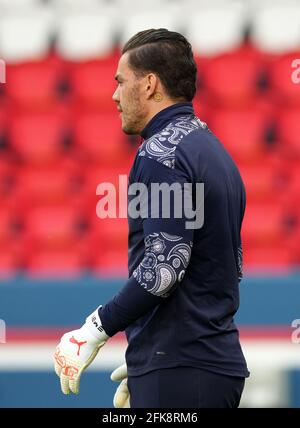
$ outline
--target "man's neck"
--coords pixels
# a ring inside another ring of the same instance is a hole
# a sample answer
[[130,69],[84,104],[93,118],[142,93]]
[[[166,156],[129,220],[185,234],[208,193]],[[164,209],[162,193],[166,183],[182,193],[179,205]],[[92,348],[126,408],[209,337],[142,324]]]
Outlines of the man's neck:
[[151,110],[148,115],[145,122],[144,127],[148,126],[147,125],[154,116],[155,116],[161,111],[181,101],[168,100],[164,100],[166,101],[158,102],[154,102],[153,106],[152,106]]
[[177,116],[183,116],[191,114],[195,114],[194,113],[193,107],[191,102],[174,102],[176,103],[171,103],[165,107],[161,109],[157,110],[157,113],[153,115],[151,119],[147,123],[147,124],[143,129],[140,134],[144,140],[145,139],[149,138],[154,134],[164,127],[173,120]]

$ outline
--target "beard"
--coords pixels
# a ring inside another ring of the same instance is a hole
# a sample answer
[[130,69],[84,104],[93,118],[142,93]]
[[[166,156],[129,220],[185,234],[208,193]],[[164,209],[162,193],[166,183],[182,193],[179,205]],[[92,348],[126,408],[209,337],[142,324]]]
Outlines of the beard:
[[143,129],[145,125],[145,120],[146,114],[145,109],[141,103],[139,89],[137,84],[131,91],[128,95],[126,105],[122,105],[122,128],[124,132],[128,135],[135,135],[140,134]]

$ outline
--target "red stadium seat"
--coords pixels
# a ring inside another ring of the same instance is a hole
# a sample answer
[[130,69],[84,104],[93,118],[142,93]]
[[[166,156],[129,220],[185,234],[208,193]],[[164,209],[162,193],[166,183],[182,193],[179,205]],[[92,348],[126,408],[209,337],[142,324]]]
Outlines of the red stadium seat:
[[109,182],[115,184],[117,187],[119,184],[119,176],[124,175],[129,176],[130,168],[132,163],[132,159],[129,155],[125,158],[123,158],[122,162],[118,163],[87,167],[84,171],[84,175],[86,183],[90,188],[94,195],[95,191],[98,184],[102,182]]
[[193,100],[193,105],[196,116],[200,118],[201,120],[205,122],[210,123],[209,119],[210,115],[210,103],[211,99],[209,95],[205,94],[201,91],[197,91],[195,96]]
[[66,248],[62,251],[40,251],[30,254],[26,263],[27,273],[30,277],[77,277],[81,274],[84,267],[80,254],[70,248]]
[[256,268],[264,268],[270,267],[275,268],[282,268],[290,266],[292,263],[292,255],[288,247],[282,245],[282,244],[278,246],[277,245],[265,246],[266,245],[258,246],[252,246],[248,248],[244,248],[243,257],[245,269]]
[[266,120],[264,112],[254,106],[250,108],[240,109],[222,109],[216,110],[211,114],[210,119],[209,126],[236,161],[249,161],[259,159],[264,153],[264,142],[266,127]]
[[239,51],[221,55],[211,60],[204,70],[203,85],[215,102],[221,105],[234,107],[244,106],[254,100],[258,92],[257,83],[261,69],[261,65],[258,57],[248,52]]
[[119,250],[115,248],[116,249],[111,248],[103,252],[99,252],[95,259],[93,266],[93,270],[97,275],[104,276],[115,276],[113,277],[121,276],[123,277],[128,275],[128,252],[124,249]]
[[280,196],[283,204],[285,206],[286,212],[290,214],[293,218],[299,215],[299,224],[300,222],[300,211],[299,207],[300,195],[300,159],[298,159],[297,162],[288,162],[287,166],[286,177],[287,177],[286,186],[284,190]]
[[246,210],[242,228],[242,237],[246,245],[276,244],[280,244],[284,233],[284,215],[283,208],[280,203],[271,203],[265,204],[259,203],[261,204],[249,204],[246,208]]
[[260,201],[264,203],[278,200],[279,194],[283,191],[281,180],[281,165],[280,158],[276,156],[274,157],[265,157],[263,162],[260,161],[256,163],[249,163],[243,162],[238,164],[239,170],[243,180],[246,189],[247,199],[247,203],[251,202]]
[[[102,166],[86,168],[83,175],[83,188],[81,192],[81,196],[85,201],[85,209],[88,215],[96,216],[96,208],[101,196],[98,188],[98,195],[96,192],[99,184],[104,183],[111,183],[114,187],[116,189],[117,205],[119,205],[119,193],[122,188],[122,195],[127,194],[127,187],[128,177],[132,161],[131,157],[127,157],[119,166]],[[119,177],[124,176],[126,177]]]
[[2,205],[0,212],[0,245],[4,245],[10,242],[11,237],[12,239],[13,229],[13,212],[9,209],[5,209]]
[[1,205],[0,216],[0,278],[4,278],[15,275],[16,271],[20,266],[21,261],[24,250],[24,243],[21,238],[20,223],[18,217],[13,209],[7,207],[0,201]]
[[64,164],[58,163],[57,165],[51,166],[47,166],[43,168],[39,167],[35,168],[29,167],[22,168],[19,172],[17,178],[17,183],[15,192],[15,196],[18,201],[18,204],[23,207],[32,207],[33,205],[44,204],[63,203],[74,198],[77,194],[80,187],[78,173],[75,168],[67,168]]
[[104,60],[92,61],[75,64],[70,68],[70,80],[75,99],[84,105],[94,107],[99,107],[105,112],[112,111],[116,111],[115,103],[112,100],[112,96],[117,86],[114,77],[117,69],[118,59],[118,55],[114,54],[109,58]]
[[18,267],[16,255],[12,252],[11,253],[7,247],[4,248],[0,248],[0,278],[3,280],[15,276],[17,268]]
[[67,126],[65,117],[57,112],[48,112],[46,113],[25,114],[16,115],[12,120],[10,128],[10,141],[13,148],[22,159],[27,162],[37,164],[42,164],[56,162],[63,155],[63,140],[66,135],[66,130]]
[[[286,104],[284,105],[296,106],[300,107],[300,85],[299,80],[300,76],[299,66],[300,66],[298,61],[298,67],[293,68],[292,65],[295,59],[300,59],[300,52],[296,52],[280,56],[279,56],[274,60],[270,66],[269,75],[270,82],[272,94],[273,98],[277,99],[279,105]],[[292,81],[293,77],[298,80],[298,84],[297,81]]]
[[288,238],[288,246],[292,255],[292,262],[296,265],[300,266],[300,210],[299,210],[297,222],[296,226],[293,231],[291,235]]
[[296,108],[291,108],[282,110],[278,118],[277,124],[278,130],[278,138],[281,143],[282,141],[282,147],[285,153],[289,154],[292,156],[296,155],[300,157],[300,137],[299,139],[300,132],[300,107]]
[[52,249],[53,248],[62,249],[69,246],[77,244],[84,234],[83,226],[81,217],[73,207],[64,205],[60,206],[51,206],[35,208],[26,212],[24,222],[25,220],[25,235],[29,242],[36,248]]
[[109,163],[112,164],[116,161],[121,160],[126,154],[126,139],[121,129],[121,124],[118,115],[115,113],[85,112],[78,115],[74,121],[74,135],[75,143],[82,157],[92,162],[92,161],[105,164]]
[[108,218],[102,219],[95,217],[92,223],[92,227],[91,232],[97,240],[102,250],[106,251],[113,251],[111,250],[121,251],[126,253],[128,248],[128,226],[127,219],[121,218]]
[[9,159],[4,156],[3,155],[1,160],[0,158],[0,198],[4,197],[10,193],[12,185],[14,179],[15,171],[13,166]]
[[49,60],[10,65],[8,66],[6,88],[6,94],[15,104],[20,106],[23,108],[35,108],[42,109],[47,108],[56,102],[59,94],[58,91],[60,82],[62,78],[62,62],[54,59],[47,59]]
[[4,103],[0,103],[0,137],[3,135],[6,129],[7,125],[7,105]]

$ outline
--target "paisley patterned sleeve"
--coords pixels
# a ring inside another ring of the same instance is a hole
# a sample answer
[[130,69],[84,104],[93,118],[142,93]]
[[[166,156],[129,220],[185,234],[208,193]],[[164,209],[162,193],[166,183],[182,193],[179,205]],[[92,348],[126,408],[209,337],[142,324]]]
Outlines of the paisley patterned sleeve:
[[[176,203],[182,200],[182,193],[183,185],[187,182],[187,178],[181,173],[161,162],[145,156],[142,161],[143,163],[142,175],[143,181],[148,189],[148,207],[156,208],[150,212],[155,216],[149,214],[143,221],[144,243],[144,256],[141,262],[134,270],[132,275],[143,288],[155,296],[166,297],[174,290],[176,285],[181,282],[183,278],[191,257],[194,233],[186,227],[187,221],[185,210],[180,210],[180,215],[176,215]],[[157,196],[153,202],[154,194],[150,189],[153,182],[164,183],[170,185],[178,184],[179,188],[174,188],[174,197],[168,206],[168,216],[164,219],[164,211],[159,205],[157,208]]]
[[170,294],[176,283],[182,281],[191,256],[193,242],[181,236],[173,235],[163,232],[149,234],[145,239],[145,254],[143,260],[133,272],[133,276],[144,289],[157,296],[166,297]]
[[170,166],[143,155],[140,165],[139,178],[147,190],[145,200],[142,198],[141,205],[146,200],[149,209],[154,206],[154,216],[150,215],[145,216],[139,223],[143,229],[144,250],[137,265],[133,269],[125,285],[99,312],[100,318],[105,330],[109,336],[123,330],[136,320],[143,316],[167,298],[175,289],[183,279],[191,257],[194,234],[193,230],[186,227],[187,218],[184,212],[179,218],[176,214],[176,198],[175,193],[168,211],[168,218],[163,218],[164,210],[154,202],[152,194],[150,190],[152,183],[166,183],[170,185],[176,183],[185,184],[188,180],[186,176]]

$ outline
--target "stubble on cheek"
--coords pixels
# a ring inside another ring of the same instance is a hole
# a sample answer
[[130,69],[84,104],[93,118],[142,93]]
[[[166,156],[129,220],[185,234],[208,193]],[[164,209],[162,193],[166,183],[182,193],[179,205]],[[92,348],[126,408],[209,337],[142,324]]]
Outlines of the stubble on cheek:
[[140,93],[138,85],[137,85],[131,89],[131,90],[128,94],[126,104],[123,109],[123,129],[125,133],[132,134],[138,134],[142,131],[145,114],[140,98]]

